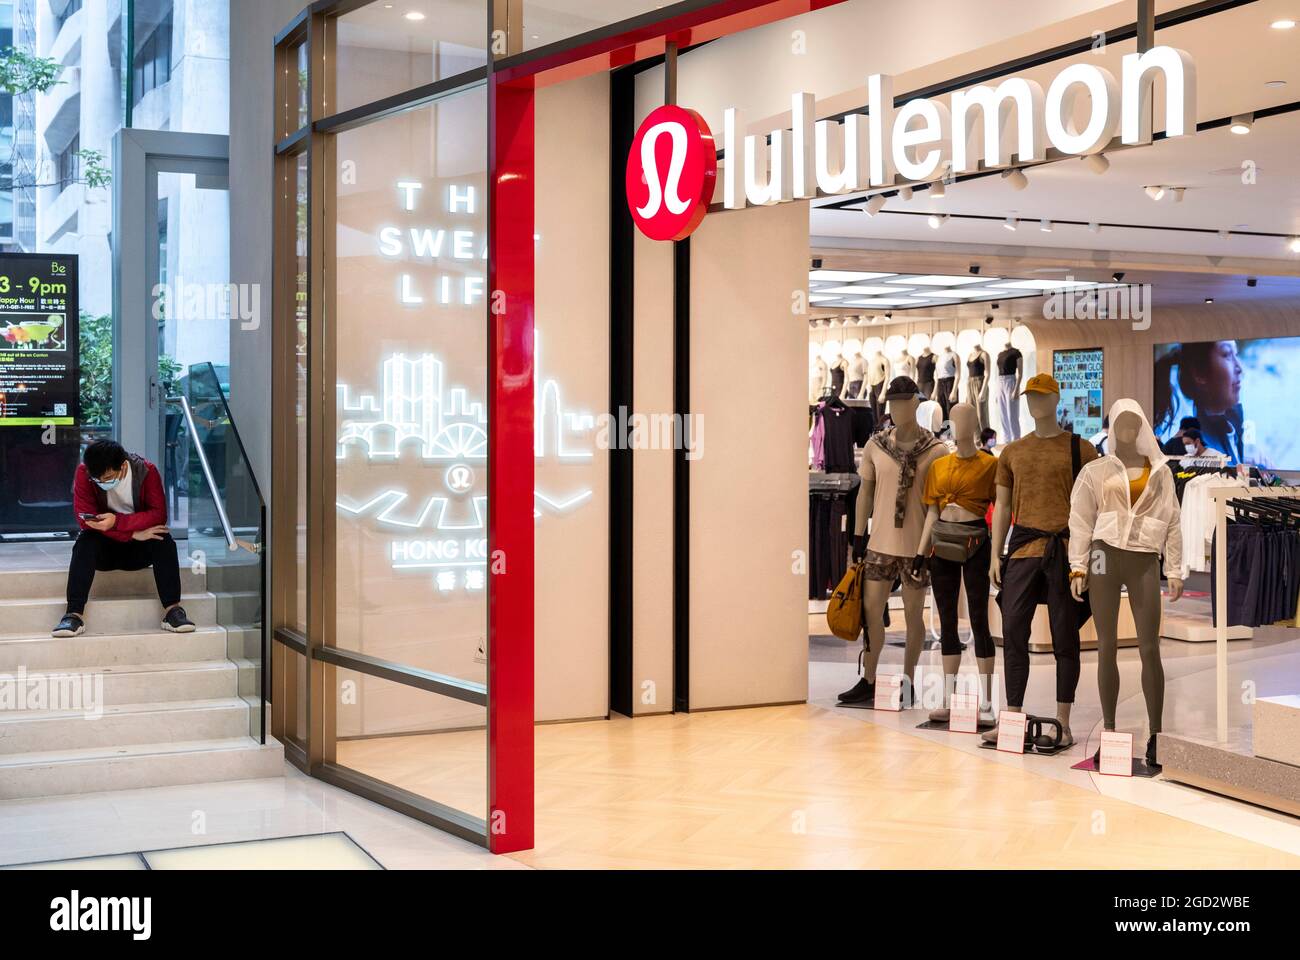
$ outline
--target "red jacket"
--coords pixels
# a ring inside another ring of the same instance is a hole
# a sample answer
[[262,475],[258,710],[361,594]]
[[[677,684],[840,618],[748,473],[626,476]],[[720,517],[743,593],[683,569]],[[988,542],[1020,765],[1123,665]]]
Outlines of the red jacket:
[[[152,463],[134,454],[127,454],[131,466],[133,502],[136,512],[129,514],[117,514],[116,526],[102,534],[120,542],[131,541],[135,532],[157,526],[165,526],[168,522],[167,507],[160,473]],[[99,515],[110,512],[107,502],[107,493],[94,483],[84,463],[77,466],[73,486],[73,500],[77,523],[82,530],[91,529],[80,518],[81,513]]]

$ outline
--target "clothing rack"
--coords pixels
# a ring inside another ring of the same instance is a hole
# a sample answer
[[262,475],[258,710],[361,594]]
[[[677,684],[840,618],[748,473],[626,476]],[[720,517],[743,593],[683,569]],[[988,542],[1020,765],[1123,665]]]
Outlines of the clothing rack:
[[1300,496],[1300,486],[1238,487],[1232,486],[1216,487],[1207,492],[1215,504],[1215,575],[1212,587],[1215,598],[1216,686],[1217,694],[1216,700],[1217,740],[1221,743],[1228,742],[1228,637],[1227,534],[1228,500],[1252,500]]

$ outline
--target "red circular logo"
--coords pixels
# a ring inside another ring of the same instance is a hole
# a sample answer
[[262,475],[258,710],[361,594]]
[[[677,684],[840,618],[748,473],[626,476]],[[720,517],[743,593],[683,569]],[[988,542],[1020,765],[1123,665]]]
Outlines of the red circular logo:
[[672,241],[685,239],[700,225],[713,198],[717,174],[717,162],[714,138],[703,118],[695,111],[671,105],[656,108],[642,123],[633,142],[627,164],[626,195],[632,217],[643,234],[654,240]]

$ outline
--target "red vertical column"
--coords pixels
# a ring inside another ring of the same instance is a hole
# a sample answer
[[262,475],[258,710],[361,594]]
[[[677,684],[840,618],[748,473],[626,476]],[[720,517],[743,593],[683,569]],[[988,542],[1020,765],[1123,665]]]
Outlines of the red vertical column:
[[488,817],[489,847],[496,854],[531,849],[534,842],[534,315],[534,92],[531,78],[511,84],[489,80],[489,188],[491,192],[489,230],[489,479],[488,528],[490,581],[488,619],[489,696],[488,713],[489,751]]

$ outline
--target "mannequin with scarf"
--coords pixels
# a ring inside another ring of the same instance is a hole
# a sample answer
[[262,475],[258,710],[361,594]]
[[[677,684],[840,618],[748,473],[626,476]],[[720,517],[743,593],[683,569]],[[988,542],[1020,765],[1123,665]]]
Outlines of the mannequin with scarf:
[[1160,655],[1161,596],[1159,559],[1164,556],[1172,602],[1180,599],[1183,588],[1181,517],[1173,476],[1165,466],[1166,458],[1136,400],[1118,400],[1110,410],[1108,455],[1087,465],[1080,473],[1071,497],[1070,540],[1071,592],[1077,601],[1090,604],[1098,638],[1098,679],[1105,731],[1115,731],[1120,679],[1117,657],[1117,638],[1121,591],[1126,587],[1136,627],[1142,668],[1141,683],[1150,725],[1145,757],[1151,766],[1157,766],[1156,737],[1161,730],[1165,681]]
[[[1056,419],[1061,390],[1053,377],[1041,373],[1027,382],[1023,395],[1036,427],[1032,433],[1006,446],[999,457],[989,579],[1000,591],[998,598],[1003,624],[1005,689],[1008,711],[1023,712],[1030,667],[1029,641],[1038,604],[1047,604],[1056,668],[1056,717],[1062,727],[1061,747],[1074,744],[1069,722],[1080,672],[1080,628],[1091,613],[1072,599],[1067,554],[1071,493],[1079,469],[1099,456],[1090,442],[1063,430]],[[996,729],[985,734],[985,739],[996,743]],[[1008,534],[1013,514],[1017,523],[1008,543]]]
[[[860,473],[862,478],[856,509],[854,547],[855,560],[865,560],[864,617],[866,621],[863,676],[854,688],[839,696],[842,703],[862,703],[874,699],[876,668],[885,643],[884,614],[895,583],[901,581],[907,636],[903,671],[911,684],[920,655],[925,632],[923,616],[925,593],[930,581],[927,569],[914,570],[913,561],[919,548],[925,513],[922,497],[930,464],[947,453],[947,448],[928,430],[917,423],[917,411],[922,399],[915,381],[900,376],[891,382],[885,395],[894,426],[876,433],[863,451]],[[914,696],[905,695],[904,703],[916,701]],[[868,520],[872,531],[867,538]]]
[[[970,625],[979,676],[979,702],[981,714],[991,710],[992,679],[997,657],[988,624],[990,543],[985,515],[996,490],[994,480],[997,460],[979,446],[980,427],[975,407],[962,403],[951,408],[951,426],[956,451],[936,462],[928,474],[924,499],[929,507],[916,563],[928,562],[941,626],[942,658],[945,678],[943,707],[930,712],[931,721],[948,722],[950,701],[961,665],[962,650],[958,633],[958,614],[960,591],[965,582]],[[965,540],[968,544],[979,541],[964,561],[945,558],[932,547],[937,524],[953,541]]]

